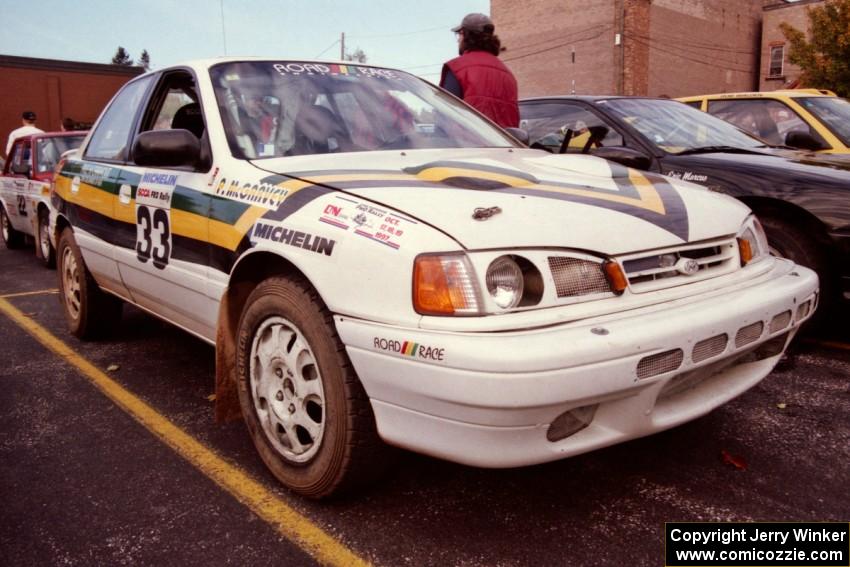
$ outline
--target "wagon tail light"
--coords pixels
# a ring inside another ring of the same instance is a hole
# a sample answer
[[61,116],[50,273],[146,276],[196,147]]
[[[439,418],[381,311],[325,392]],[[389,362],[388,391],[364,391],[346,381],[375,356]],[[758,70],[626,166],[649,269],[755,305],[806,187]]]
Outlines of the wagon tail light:
[[424,315],[450,316],[465,315],[478,315],[482,312],[480,295],[471,264],[465,255],[454,254],[452,255],[421,255],[416,258],[414,267],[413,298],[414,307],[417,312]]

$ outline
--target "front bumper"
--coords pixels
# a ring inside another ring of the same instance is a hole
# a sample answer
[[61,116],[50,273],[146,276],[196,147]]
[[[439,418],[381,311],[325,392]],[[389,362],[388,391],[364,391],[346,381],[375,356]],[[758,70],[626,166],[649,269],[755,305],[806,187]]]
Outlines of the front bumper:
[[[350,358],[372,402],[379,433],[388,443],[456,462],[483,467],[512,467],[551,461],[660,431],[702,416],[755,385],[770,372],[801,323],[808,319],[816,306],[818,282],[814,271],[778,259],[771,271],[744,286],[723,289],[695,298],[681,299],[623,313],[532,330],[492,333],[453,333],[394,327],[336,316],[336,324]],[[572,409],[594,407],[594,418],[586,428],[562,438],[553,434],[553,422]]]

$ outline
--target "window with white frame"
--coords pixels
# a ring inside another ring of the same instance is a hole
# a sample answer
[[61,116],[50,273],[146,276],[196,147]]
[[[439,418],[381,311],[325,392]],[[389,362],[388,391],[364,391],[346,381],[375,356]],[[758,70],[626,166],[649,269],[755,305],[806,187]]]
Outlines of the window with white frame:
[[768,77],[779,77],[783,75],[784,45],[779,45],[770,47],[770,59]]

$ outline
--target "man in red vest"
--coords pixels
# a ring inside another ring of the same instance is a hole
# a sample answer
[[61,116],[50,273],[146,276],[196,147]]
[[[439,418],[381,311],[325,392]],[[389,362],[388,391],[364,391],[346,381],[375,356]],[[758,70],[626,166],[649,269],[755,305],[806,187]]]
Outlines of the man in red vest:
[[452,30],[458,35],[460,56],[449,61],[443,65],[440,86],[462,99],[502,127],[517,127],[519,123],[518,96],[517,82],[512,73],[498,58],[501,48],[500,40],[494,33],[495,27],[491,19],[485,14],[474,13],[466,16],[460,25]]

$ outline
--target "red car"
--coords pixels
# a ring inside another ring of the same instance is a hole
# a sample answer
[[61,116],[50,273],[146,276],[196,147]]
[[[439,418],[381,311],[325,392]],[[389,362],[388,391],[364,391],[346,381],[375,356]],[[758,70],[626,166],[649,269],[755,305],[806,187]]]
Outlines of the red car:
[[4,165],[0,182],[0,236],[8,248],[15,248],[23,245],[28,236],[36,239],[36,254],[50,268],[55,264],[55,241],[50,229],[52,210],[50,203],[50,186],[56,164],[64,152],[75,149],[81,145],[88,132],[55,132],[35,134],[16,139]]

